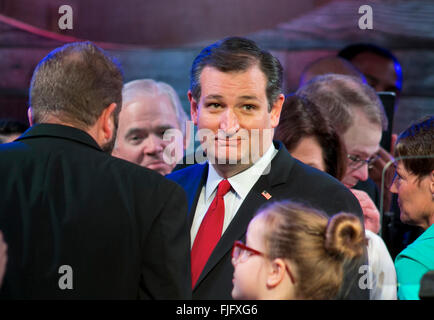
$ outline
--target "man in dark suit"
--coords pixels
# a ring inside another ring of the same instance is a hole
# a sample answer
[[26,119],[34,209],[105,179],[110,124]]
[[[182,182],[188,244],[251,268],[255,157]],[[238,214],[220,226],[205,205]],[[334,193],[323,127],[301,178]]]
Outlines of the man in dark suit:
[[[248,224],[259,207],[269,201],[291,199],[322,210],[331,215],[343,211],[356,214],[362,219],[362,212],[357,200],[348,189],[331,177],[292,158],[281,142],[272,141],[274,129],[278,124],[284,96],[281,92],[282,78],[282,69],[278,60],[269,53],[260,49],[254,42],[247,39],[234,37],[225,39],[207,47],[196,57],[191,70],[191,85],[188,94],[191,106],[192,121],[197,125],[202,148],[207,156],[207,162],[194,165],[172,173],[168,177],[181,185],[187,191],[192,253],[192,283],[194,299],[231,299],[233,269],[230,254],[234,241],[244,239]],[[345,284],[339,298],[368,299],[369,292],[359,287],[358,268],[347,271]]]
[[0,146],[0,228],[8,245],[8,263],[0,298],[12,299],[191,299],[189,256],[189,240],[186,213],[185,194],[179,186],[150,170],[109,155],[115,139],[123,80],[120,68],[100,49],[89,42],[70,44],[55,50],[39,63],[31,80],[29,118],[31,128],[14,142]]

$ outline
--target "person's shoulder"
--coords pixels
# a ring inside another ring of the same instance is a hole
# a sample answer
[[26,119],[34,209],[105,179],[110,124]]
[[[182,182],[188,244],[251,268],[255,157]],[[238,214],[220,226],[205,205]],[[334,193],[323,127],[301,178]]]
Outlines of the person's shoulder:
[[168,181],[158,172],[139,165],[126,160],[111,156],[107,154],[108,155],[102,155],[106,160],[112,170],[118,174],[122,174],[125,178],[127,177],[130,179],[141,180],[145,179],[151,183],[154,184],[161,181],[161,182]]
[[1,144],[0,145],[0,153],[3,155],[9,154],[11,155],[15,153],[21,154],[26,152],[27,153],[31,153],[31,151],[29,147],[20,141],[15,141],[7,143]]
[[396,262],[400,262],[401,260],[410,259],[417,261],[419,261],[425,265],[429,265],[430,268],[434,268],[434,239],[427,231],[433,229],[428,229],[412,243],[406,247],[403,251],[400,252],[396,258]]
[[370,230],[366,229],[365,231],[365,235],[369,242],[369,245],[372,245],[372,247],[376,248],[380,250],[380,249],[384,251],[385,249],[387,252],[387,248],[385,244],[383,239],[377,234],[373,232]]
[[109,163],[110,161],[111,173],[117,175],[119,179],[117,180],[123,183],[131,184],[139,189],[144,190],[144,189],[151,190],[157,193],[166,195],[170,194],[173,196],[180,194],[184,195],[184,190],[175,182],[162,175],[158,172],[136,164],[122,159],[110,156]]
[[370,252],[369,258],[372,258],[372,263],[379,264],[381,261],[381,264],[393,266],[393,261],[383,239],[377,234],[376,234],[370,230],[365,229],[365,236],[368,241],[368,252]]
[[291,195],[296,199],[300,200],[331,215],[341,212],[346,212],[355,214],[362,217],[362,211],[359,202],[348,188],[335,178],[328,174],[294,159],[292,167],[287,177],[286,188]]
[[332,176],[318,169],[308,165],[296,159],[294,159],[293,167],[290,178],[293,178],[294,176],[301,177],[300,181],[305,184],[310,184],[314,187],[325,188],[333,188],[337,190],[341,190],[345,193],[349,191],[341,182]]
[[178,182],[182,181],[186,179],[191,179],[200,178],[199,174],[206,168],[207,164],[205,163],[199,163],[201,164],[196,164],[188,166],[182,169],[174,171],[164,177],[168,178],[166,179],[172,180]]

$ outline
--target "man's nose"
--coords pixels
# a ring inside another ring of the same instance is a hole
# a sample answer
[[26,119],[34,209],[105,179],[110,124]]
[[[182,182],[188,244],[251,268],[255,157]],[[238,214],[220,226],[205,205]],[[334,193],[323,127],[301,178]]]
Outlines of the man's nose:
[[368,166],[365,162],[361,167],[354,171],[353,172],[353,176],[359,180],[362,181],[366,181],[368,178],[369,177]]
[[236,115],[232,109],[228,107],[222,115],[220,121],[219,129],[223,130],[226,134],[227,135],[231,135],[236,133],[239,129],[240,128],[237,115]]
[[150,134],[146,140],[143,152],[147,154],[155,154],[160,153],[163,151],[164,147],[164,142],[161,137],[158,136],[154,134]]

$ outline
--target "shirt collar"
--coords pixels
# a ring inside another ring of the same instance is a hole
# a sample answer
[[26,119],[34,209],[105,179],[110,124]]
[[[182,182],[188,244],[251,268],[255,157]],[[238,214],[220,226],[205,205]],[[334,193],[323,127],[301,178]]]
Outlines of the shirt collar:
[[[273,158],[277,153],[277,151],[272,142],[269,148],[260,159],[247,169],[228,179],[232,187],[240,198],[245,199],[250,190],[267,168]],[[209,167],[207,181],[205,187],[205,192],[206,202],[211,197],[218,185],[223,179],[216,171],[213,166],[209,164]]]
[[66,125],[46,123],[42,123],[40,124],[36,124],[31,127],[22,134],[17,140],[21,140],[37,138],[42,137],[50,137],[63,138],[68,140],[72,140],[77,142],[85,144],[101,151],[101,149],[97,143],[92,136],[88,133],[80,129]]

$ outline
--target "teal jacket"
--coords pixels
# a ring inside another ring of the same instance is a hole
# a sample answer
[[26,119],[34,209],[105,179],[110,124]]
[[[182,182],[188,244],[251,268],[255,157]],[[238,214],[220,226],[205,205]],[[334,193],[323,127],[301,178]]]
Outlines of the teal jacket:
[[418,300],[419,296],[420,282],[423,275],[427,272],[434,269],[434,225],[431,225],[428,229],[411,244],[396,257],[395,262],[395,266],[397,275],[398,287],[398,299],[403,300]]

